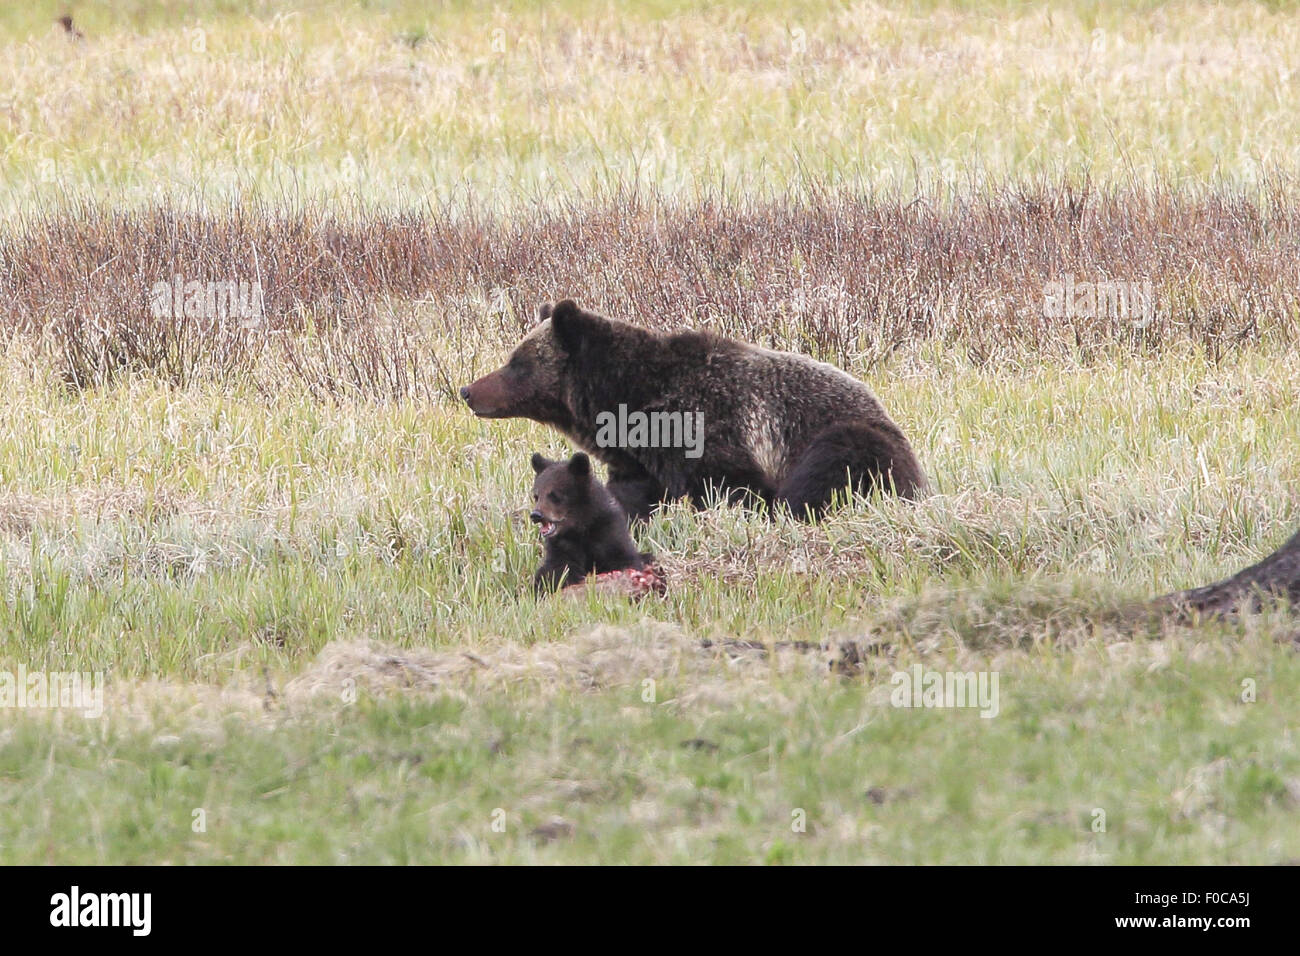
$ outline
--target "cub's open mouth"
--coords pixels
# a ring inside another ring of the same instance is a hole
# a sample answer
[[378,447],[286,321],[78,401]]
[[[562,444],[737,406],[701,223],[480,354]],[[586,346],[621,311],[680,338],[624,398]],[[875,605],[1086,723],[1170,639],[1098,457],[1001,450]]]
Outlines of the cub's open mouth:
[[553,535],[557,531],[557,526],[555,522],[542,520],[539,524],[539,532],[543,538],[547,538]]

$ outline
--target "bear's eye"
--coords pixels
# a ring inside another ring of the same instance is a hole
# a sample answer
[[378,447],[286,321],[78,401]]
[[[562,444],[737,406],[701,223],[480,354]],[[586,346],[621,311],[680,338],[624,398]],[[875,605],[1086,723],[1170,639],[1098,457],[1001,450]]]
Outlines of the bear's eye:
[[559,503],[560,497],[557,493],[553,492],[549,492],[547,496],[548,501],[552,503]]

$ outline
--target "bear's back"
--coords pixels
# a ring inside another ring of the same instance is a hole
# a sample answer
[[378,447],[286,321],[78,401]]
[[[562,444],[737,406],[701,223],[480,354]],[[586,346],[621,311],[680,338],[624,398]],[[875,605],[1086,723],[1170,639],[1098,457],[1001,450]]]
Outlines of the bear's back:
[[824,429],[840,424],[893,422],[868,386],[839,368],[799,353],[775,350],[706,333],[688,332],[670,336],[667,345],[674,353],[698,356],[700,361],[680,364],[674,382],[666,383],[665,407],[703,412],[706,440],[740,445],[767,479],[777,485],[811,440]]

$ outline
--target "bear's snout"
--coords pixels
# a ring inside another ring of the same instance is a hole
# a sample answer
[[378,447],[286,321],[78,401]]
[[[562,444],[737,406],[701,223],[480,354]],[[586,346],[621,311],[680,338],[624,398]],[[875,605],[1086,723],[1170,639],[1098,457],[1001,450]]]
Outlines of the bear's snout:
[[557,533],[561,519],[557,518],[547,518],[543,513],[538,510],[533,510],[530,514],[531,521],[537,524],[539,533],[543,539],[548,539]]
[[460,389],[460,395],[476,416],[486,418],[506,417],[512,403],[509,389],[500,371],[489,374]]

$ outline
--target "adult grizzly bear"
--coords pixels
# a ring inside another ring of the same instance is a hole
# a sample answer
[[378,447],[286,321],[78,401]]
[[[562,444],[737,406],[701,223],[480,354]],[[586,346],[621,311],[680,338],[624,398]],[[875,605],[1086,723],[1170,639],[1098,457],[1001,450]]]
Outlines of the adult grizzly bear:
[[539,322],[516,348],[505,366],[461,389],[461,395],[476,415],[485,418],[525,417],[555,427],[609,468],[608,487],[631,518],[645,518],[657,502],[688,496],[698,506],[719,493],[735,499],[750,494],[804,517],[820,515],[838,491],[883,488],[911,498],[925,491],[926,479],[907,439],[866,386],[836,368],[801,355],[770,350],[703,332],[660,333],[592,314],[567,300],[538,308]]

